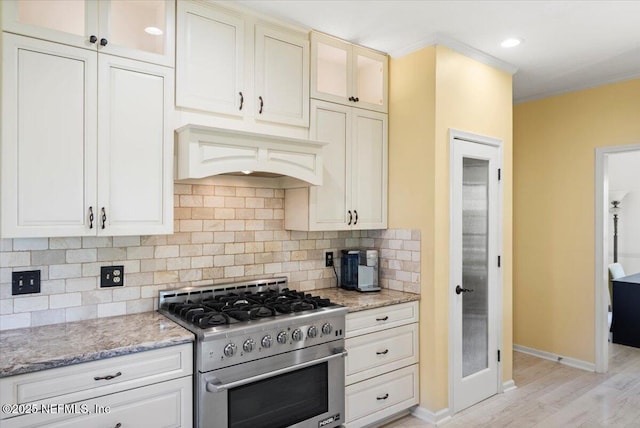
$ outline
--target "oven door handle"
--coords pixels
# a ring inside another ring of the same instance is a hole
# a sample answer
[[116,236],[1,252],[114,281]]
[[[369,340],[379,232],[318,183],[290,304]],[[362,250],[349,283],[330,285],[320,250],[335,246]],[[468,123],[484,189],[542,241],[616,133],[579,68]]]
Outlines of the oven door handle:
[[347,351],[341,348],[338,353],[325,357],[307,362],[276,370],[236,381],[223,384],[216,380],[206,382],[206,390],[212,393],[216,393],[220,392],[244,385],[282,374],[290,372],[307,367],[329,361],[338,358],[343,358],[348,355]]

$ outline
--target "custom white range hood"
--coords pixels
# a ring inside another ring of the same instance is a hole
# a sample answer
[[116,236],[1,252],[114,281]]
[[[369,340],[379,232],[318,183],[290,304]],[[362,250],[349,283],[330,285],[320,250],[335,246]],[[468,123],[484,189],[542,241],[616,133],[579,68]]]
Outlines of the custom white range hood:
[[177,180],[196,179],[224,174],[240,175],[244,174],[261,177],[278,177],[285,176],[297,179],[297,188],[301,185],[321,185],[323,168],[322,147],[327,144],[310,140],[298,139],[196,125],[186,125],[176,130],[177,138]]

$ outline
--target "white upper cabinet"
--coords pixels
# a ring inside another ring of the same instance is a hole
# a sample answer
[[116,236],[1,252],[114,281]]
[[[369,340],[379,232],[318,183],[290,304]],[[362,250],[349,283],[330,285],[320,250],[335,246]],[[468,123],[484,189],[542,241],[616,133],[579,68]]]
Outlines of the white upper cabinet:
[[360,109],[315,100],[311,100],[311,138],[328,144],[323,148],[323,185],[306,188],[287,189],[285,195],[285,228],[292,230],[328,230],[383,229],[387,227],[387,183],[388,171],[387,114]]
[[114,235],[162,234],[173,232],[173,132],[170,114],[173,104],[173,69],[109,55],[100,55],[98,63],[98,124],[98,182],[99,234]]
[[178,27],[176,70],[177,79],[176,86],[176,106],[240,117],[246,113],[247,109],[245,99],[248,95],[244,86],[244,22],[239,15],[200,3],[180,1],[177,6],[177,29]]
[[[92,226],[95,234],[97,214],[96,202],[97,82],[97,55],[90,51],[5,33],[3,37],[2,71],[4,80],[2,98],[3,122],[2,126],[1,161],[2,178],[0,196],[1,218],[0,233],[4,237],[78,236],[87,233]],[[94,212],[94,225],[90,225],[90,210]]]
[[4,31],[15,33],[74,46],[163,65],[174,66],[174,40],[175,2],[171,0],[129,0],[125,1],[93,0],[2,0],[2,23]]
[[357,46],[320,33],[312,32],[311,37],[311,97],[337,103],[383,112],[388,112],[388,59],[387,55],[362,47]]
[[[214,4],[190,1],[179,1],[177,11],[176,86],[176,106],[183,109],[180,113],[194,110],[205,113],[212,113],[217,117],[236,119],[237,123],[216,123],[212,126],[235,128],[239,130],[265,132],[259,124],[285,125],[290,127],[309,128],[309,42],[307,33],[299,30],[261,21],[256,17],[231,8],[227,9]],[[190,123],[211,124],[206,115],[203,120],[189,119]]]
[[164,234],[173,232],[173,130],[171,116],[173,104],[173,69],[71,46],[3,32],[2,69],[2,120],[0,202],[1,206],[0,235],[5,238],[70,236]]
[[309,123],[309,44],[308,40],[262,25],[255,25],[255,84],[257,99],[257,119],[267,121],[306,127]]

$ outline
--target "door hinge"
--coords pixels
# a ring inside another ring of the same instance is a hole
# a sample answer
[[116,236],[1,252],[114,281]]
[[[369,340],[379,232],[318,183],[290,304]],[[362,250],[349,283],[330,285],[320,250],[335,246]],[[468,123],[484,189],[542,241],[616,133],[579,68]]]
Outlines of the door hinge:
[[497,359],[499,363],[501,360],[501,352],[499,349],[497,352]]
[[501,256],[498,256],[498,267],[501,267]]
[[500,182],[501,178],[501,168],[498,168],[498,179]]

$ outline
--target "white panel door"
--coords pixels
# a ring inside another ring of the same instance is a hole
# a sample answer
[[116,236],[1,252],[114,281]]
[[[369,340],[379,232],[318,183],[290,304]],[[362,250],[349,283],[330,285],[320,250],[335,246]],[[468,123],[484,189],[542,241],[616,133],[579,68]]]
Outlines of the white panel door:
[[347,213],[350,202],[350,195],[348,191],[351,187],[352,176],[348,173],[352,154],[350,146],[351,134],[351,108],[335,104],[311,100],[311,139],[329,143],[323,150],[323,186],[311,186],[310,191],[310,207],[309,211],[310,221],[309,226],[310,230],[346,230],[350,228],[347,222]]
[[99,55],[99,91],[98,120],[102,125],[99,130],[98,143],[99,148],[98,179],[99,234],[112,235],[129,235],[171,233],[173,225],[173,196],[172,158],[173,136],[170,114],[173,101],[173,69],[152,65],[108,55]]
[[2,183],[2,237],[75,236],[96,233],[90,230],[89,210],[95,210],[96,148],[96,52],[19,36],[3,33],[3,66]]
[[500,165],[500,148],[496,146],[453,138],[451,145],[451,264],[450,279],[452,346],[452,407],[455,413],[497,393],[500,385],[498,356],[499,306],[500,270],[498,266],[500,227],[500,206],[498,176]]
[[257,120],[307,127],[309,126],[309,43],[306,38],[282,32],[260,25],[255,26],[255,90],[256,106],[254,115]]
[[177,20],[176,100],[176,106],[235,116],[243,116],[247,110],[246,103],[248,94],[244,88],[244,22],[240,17],[205,4],[180,1],[178,5]]
[[388,165],[387,115],[380,113],[359,109],[353,109],[352,166],[351,170],[353,195],[351,206],[353,213],[353,226],[358,229],[382,229],[387,227],[387,189]]

